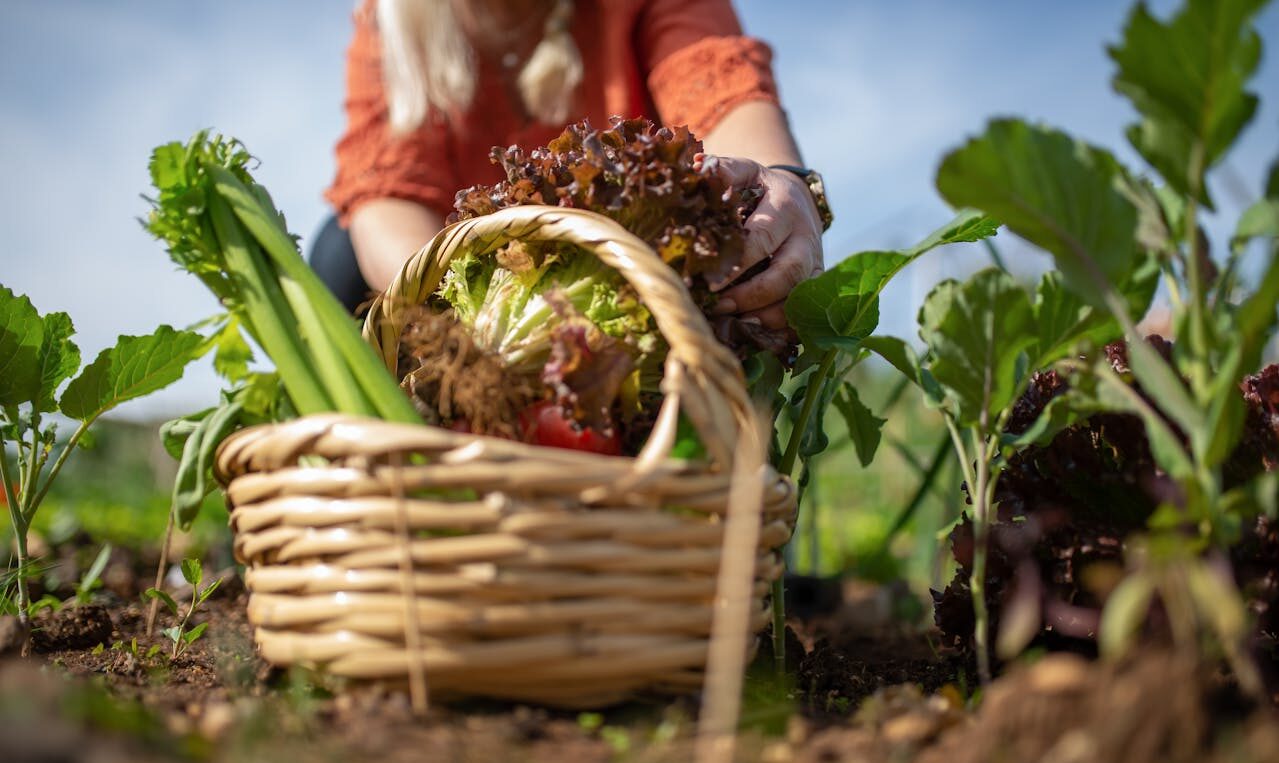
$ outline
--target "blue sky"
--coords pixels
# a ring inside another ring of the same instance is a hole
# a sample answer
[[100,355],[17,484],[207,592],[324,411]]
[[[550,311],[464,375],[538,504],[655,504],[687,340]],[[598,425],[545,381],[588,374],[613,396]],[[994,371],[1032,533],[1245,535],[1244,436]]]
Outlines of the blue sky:
[[[40,310],[70,312],[86,357],[113,342],[116,334],[148,332],[161,322],[184,326],[216,311],[216,305],[194,278],[178,272],[135,220],[145,212],[146,160],[151,147],[209,126],[241,138],[262,161],[258,174],[299,234],[308,239],[327,213],[320,194],[333,173],[332,146],[342,127],[343,52],[349,38],[351,0],[275,2],[234,0],[200,4],[134,0],[7,0],[0,8],[0,164],[5,170],[0,205],[5,242],[0,254],[0,282],[31,297]],[[1116,150],[1128,164],[1140,165],[1121,137],[1132,111],[1109,88],[1111,67],[1102,45],[1116,40],[1129,4],[1118,0],[920,0],[820,2],[738,1],[745,30],[772,43],[782,95],[808,163],[824,172],[838,220],[825,239],[828,263],[860,250],[907,245],[948,217],[932,186],[939,157],[996,115],[1030,116]],[[1253,88],[1268,99],[1217,181],[1222,217],[1232,219],[1246,200],[1258,193],[1263,173],[1279,149],[1279,9],[1273,6],[1259,21],[1269,51]],[[984,264],[980,251],[950,249],[920,260],[891,285],[883,301],[883,330],[910,336],[916,306],[934,282]],[[125,408],[125,415],[162,417],[211,403],[218,383],[203,365],[171,389]],[[1032,272],[1045,266],[1043,258],[1008,243],[1017,269]],[[1151,4],[1163,13],[1175,4],[1162,0]]]

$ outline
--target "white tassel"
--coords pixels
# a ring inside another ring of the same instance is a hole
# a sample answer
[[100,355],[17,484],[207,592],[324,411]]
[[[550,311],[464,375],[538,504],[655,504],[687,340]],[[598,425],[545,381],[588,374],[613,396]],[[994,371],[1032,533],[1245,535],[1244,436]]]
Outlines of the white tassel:
[[583,66],[580,54],[569,31],[572,9],[572,0],[557,0],[547,19],[543,37],[520,72],[517,82],[525,107],[529,114],[542,123],[556,125],[567,122],[576,89],[582,80]]

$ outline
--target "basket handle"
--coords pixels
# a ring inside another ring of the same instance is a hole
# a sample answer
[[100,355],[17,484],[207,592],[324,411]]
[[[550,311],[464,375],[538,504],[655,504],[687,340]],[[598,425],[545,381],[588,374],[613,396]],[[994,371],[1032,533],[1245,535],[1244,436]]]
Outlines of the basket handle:
[[620,273],[636,291],[669,345],[661,389],[665,397],[655,427],[637,459],[637,471],[641,472],[667,458],[674,444],[679,410],[683,410],[701,437],[713,464],[731,470],[735,445],[742,428],[753,426],[754,416],[739,362],[716,338],[676,272],[642,240],[611,219],[585,210],[524,204],[449,225],[409,259],[386,291],[373,301],[362,332],[394,374],[407,307],[423,304],[438,286],[453,258],[464,253],[490,254],[512,240],[572,243],[592,253],[604,264]]

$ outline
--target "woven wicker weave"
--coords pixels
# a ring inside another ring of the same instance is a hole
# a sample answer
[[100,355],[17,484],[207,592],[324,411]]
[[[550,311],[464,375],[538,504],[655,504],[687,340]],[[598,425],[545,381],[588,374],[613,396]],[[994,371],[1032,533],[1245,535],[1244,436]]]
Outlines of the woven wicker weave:
[[[421,304],[434,291],[452,256],[469,251],[489,254],[512,239],[570,241],[592,252],[632,283],[670,345],[663,378],[664,403],[651,437],[637,458],[613,457],[543,447],[440,429],[326,414],[246,429],[225,442],[217,459],[219,476],[227,488],[237,556],[248,566],[249,614],[262,655],[276,665],[308,664],[348,678],[425,678],[434,696],[477,695],[580,707],[616,702],[639,690],[683,691],[700,687],[707,651],[735,443],[754,418],[736,358],[717,342],[677,276],[647,245],[608,219],[588,212],[544,207],[517,207],[448,227],[410,260],[386,293],[374,303],[364,334],[393,369],[406,305]],[[782,572],[777,553],[794,526],[795,496],[789,482],[768,471],[765,480],[754,585],[754,630],[765,624],[768,584]],[[697,428],[710,456],[705,463],[670,458],[680,410]]]

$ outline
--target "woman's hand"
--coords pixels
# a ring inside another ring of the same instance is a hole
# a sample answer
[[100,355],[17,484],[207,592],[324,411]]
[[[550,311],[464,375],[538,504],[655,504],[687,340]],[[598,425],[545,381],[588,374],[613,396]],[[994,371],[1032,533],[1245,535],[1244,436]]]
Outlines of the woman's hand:
[[744,282],[712,284],[711,289],[722,292],[714,311],[719,314],[736,314],[757,319],[768,328],[783,329],[787,324],[783,308],[786,297],[797,284],[823,271],[823,260],[821,240],[822,224],[816,205],[806,184],[800,177],[788,171],[771,169],[749,159],[733,157],[715,157],[720,169],[734,187],[760,186],[764,192],[759,204],[746,223],[745,253],[740,272],[744,273],[761,261],[770,260],[767,269]]

